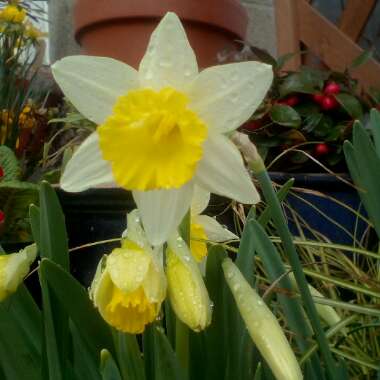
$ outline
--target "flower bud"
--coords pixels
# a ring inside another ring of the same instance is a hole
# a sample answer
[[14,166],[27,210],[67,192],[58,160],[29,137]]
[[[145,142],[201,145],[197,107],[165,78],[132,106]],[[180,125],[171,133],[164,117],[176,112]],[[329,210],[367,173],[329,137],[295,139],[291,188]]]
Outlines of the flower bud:
[[[128,227],[132,230],[131,234],[126,233],[126,237],[121,248],[114,249],[111,254],[101,260],[91,287],[90,294],[103,319],[112,326],[121,331],[133,334],[142,333],[147,325],[156,319],[160,310],[161,304],[165,297],[166,291],[166,281],[162,263],[162,249],[158,248],[154,251],[145,242],[142,235],[143,232],[135,213],[132,217],[128,217]],[[132,241],[129,236],[136,238],[141,236],[142,240]]]
[[293,352],[276,318],[258,294],[250,286],[234,263],[229,259],[225,259],[222,265],[226,280],[236,302],[238,308],[253,341],[273,373],[277,380],[298,380],[303,378],[299,365]]
[[36,245],[32,244],[21,250],[20,252],[6,255],[0,255],[0,302],[4,300],[8,296],[16,291],[18,287],[23,281],[25,277],[28,273],[31,265],[36,258],[37,250]]
[[[317,310],[318,315],[325,321],[327,325],[331,327],[335,325],[341,321],[341,317],[338,314],[333,307],[316,303],[315,305]],[[316,297],[325,298],[319,291],[309,284],[308,287],[310,292],[313,297]],[[289,278],[293,286],[298,289],[298,286],[293,273],[289,273]]]
[[168,247],[166,259],[166,270],[168,285],[168,293],[173,308],[178,318],[193,330],[197,332],[206,328],[211,323],[211,302],[199,268],[183,239],[178,236],[175,236],[168,240]]

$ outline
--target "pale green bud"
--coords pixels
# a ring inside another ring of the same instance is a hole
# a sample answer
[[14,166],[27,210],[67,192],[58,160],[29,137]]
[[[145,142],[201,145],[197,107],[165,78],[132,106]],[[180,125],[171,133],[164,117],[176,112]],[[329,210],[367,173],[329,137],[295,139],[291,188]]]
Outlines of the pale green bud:
[[29,273],[30,266],[36,258],[37,250],[36,245],[32,244],[19,251],[21,252],[5,255],[0,255],[0,302],[2,301],[11,294],[15,292],[20,284],[22,283],[25,277]]
[[236,302],[238,308],[253,341],[272,371],[277,380],[298,380],[303,378],[298,362],[288,342],[282,329],[274,315],[261,298],[250,286],[234,263],[229,259],[225,259],[222,265],[226,280]]

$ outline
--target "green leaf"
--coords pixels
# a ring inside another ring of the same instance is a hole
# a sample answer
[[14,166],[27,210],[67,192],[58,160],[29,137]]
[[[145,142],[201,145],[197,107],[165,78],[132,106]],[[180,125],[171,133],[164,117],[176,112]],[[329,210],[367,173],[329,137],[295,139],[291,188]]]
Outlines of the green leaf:
[[368,62],[373,56],[374,51],[372,50],[365,50],[358,56],[354,59],[348,68],[349,70],[354,69]]
[[99,368],[99,356],[94,357],[91,352],[91,350],[86,343],[82,338],[80,331],[74,323],[70,322],[70,330],[72,339],[73,353],[73,370],[76,375],[78,379],[82,379],[101,380],[101,376]]
[[[205,351],[207,358],[206,362],[203,351],[199,353],[203,361],[203,365],[200,370],[205,373],[204,377],[208,380],[212,380],[223,379],[226,369],[228,345],[227,344],[227,338],[224,329],[227,317],[224,302],[224,291],[225,282],[223,272],[221,265],[224,259],[227,255],[224,249],[219,246],[214,246],[209,251],[207,259],[206,276],[205,282],[210,298],[213,302],[214,306],[213,310],[212,323],[204,332],[205,340]],[[220,363],[217,365],[214,363]]]
[[29,208],[29,215],[32,232],[34,240],[36,243],[38,249],[40,246],[40,208],[33,204],[31,204]]
[[0,304],[0,366],[1,370],[5,375],[4,379],[11,380],[21,379],[40,380],[41,378],[40,374],[41,372],[41,358],[35,348],[35,344],[32,344],[25,334],[24,330],[20,328],[19,324],[12,314],[7,308],[5,304]]
[[67,315],[64,309],[63,309],[50,289],[44,273],[44,267],[43,263],[47,259],[43,259],[39,268],[39,275],[42,297],[44,339],[43,372],[43,378],[50,379],[63,380],[67,378],[67,370],[66,362],[68,355],[69,338],[68,319]]
[[114,351],[112,337],[109,327],[101,317],[90,300],[87,292],[78,281],[73,278],[68,272],[64,271],[61,267],[47,259],[43,259],[40,265],[40,270],[44,275],[45,279],[56,296],[58,302],[60,303],[80,332],[83,339],[91,350],[93,355],[97,356],[102,349],[105,348],[112,352]]
[[334,96],[337,100],[349,115],[354,119],[358,119],[362,117],[363,115],[363,111],[362,106],[356,97],[352,95],[344,93],[341,93]]
[[122,378],[119,371],[117,366],[112,356],[108,351],[104,349],[104,350],[101,351],[101,369],[102,379],[105,380],[122,380]]
[[311,113],[306,116],[303,125],[302,130],[309,133],[313,131],[321,122],[323,118],[324,115],[323,114],[318,112],[319,113]]
[[144,354],[146,365],[146,378],[150,380],[182,380],[186,378],[185,374],[181,368],[177,357],[167,338],[164,334],[161,327],[151,324],[145,329],[143,338]]
[[40,244],[39,249],[41,257],[48,258],[62,266],[63,269],[69,271],[69,264],[68,245],[64,215],[57,196],[51,185],[44,181],[41,183],[40,192]]
[[301,68],[303,69],[299,72],[288,75],[279,86],[279,92],[281,98],[293,93],[301,93],[312,94],[316,92],[321,90],[323,87],[324,80],[326,80],[329,75],[329,71],[321,71],[308,68]]
[[270,116],[273,122],[285,126],[297,128],[301,125],[301,118],[297,111],[291,107],[286,105],[281,105],[277,104],[272,107],[270,111]]
[[123,378],[131,380],[145,380],[145,374],[144,365],[138,343],[135,335],[114,331],[114,338],[118,364]]
[[299,53],[288,53],[283,55],[279,57],[278,56],[277,62],[275,66],[276,71],[277,71],[281,70],[286,63],[298,54]]
[[378,236],[380,239],[380,199],[378,195],[380,190],[380,179],[378,172],[380,165],[380,159],[366,131],[360,122],[356,122],[353,131],[353,144],[345,141],[344,148],[344,152],[348,168],[355,183],[359,188],[359,195],[374,226]]
[[4,145],[0,145],[0,166],[3,170],[5,176],[0,179],[1,182],[6,181],[15,181],[19,179],[21,172],[20,168],[19,163],[13,151],[8,147]]
[[[283,202],[287,196],[292,187],[294,183],[294,178],[290,178],[285,184],[281,186],[277,193],[277,197],[281,203],[282,202]],[[267,205],[260,215],[258,219],[258,221],[264,229],[266,226],[269,222],[271,217],[271,206]]]
[[379,111],[375,109],[371,109],[370,114],[370,127],[372,131],[372,136],[373,134],[375,148],[378,156],[380,159],[380,113]]
[[4,302],[4,307],[18,325],[25,335],[25,343],[29,342],[30,345],[34,347],[35,352],[41,355],[42,334],[42,318],[41,313],[33,298],[30,294],[25,285],[21,284],[15,293]]

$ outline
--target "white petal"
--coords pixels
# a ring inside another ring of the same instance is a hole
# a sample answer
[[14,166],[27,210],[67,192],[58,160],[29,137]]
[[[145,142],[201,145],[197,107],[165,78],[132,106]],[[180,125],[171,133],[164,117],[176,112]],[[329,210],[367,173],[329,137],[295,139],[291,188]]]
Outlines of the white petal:
[[133,196],[140,212],[144,228],[148,238],[151,244],[156,246],[164,243],[173,232],[175,231],[190,207],[193,190],[193,184],[189,183],[178,189],[144,191],[134,191]]
[[223,135],[215,135],[204,143],[204,157],[201,161],[197,170],[196,177],[197,183],[211,192],[217,194],[236,200],[242,203],[253,204],[259,202],[260,198],[245,167],[240,153],[231,141]]
[[177,15],[169,11],[152,34],[146,53],[140,64],[139,70],[139,74],[141,86],[151,87],[157,90],[166,86],[171,86],[182,91],[187,84],[194,79],[198,72],[198,68],[196,58],[187,38],[186,33]]
[[96,186],[117,187],[114,181],[110,164],[107,161],[103,160],[99,145],[99,137],[96,131],[94,132],[81,144],[67,164],[63,174],[61,178],[60,185],[63,190],[70,192],[80,192]]
[[209,203],[210,199],[210,192],[204,189],[199,186],[194,186],[194,191],[191,206],[191,211],[192,215],[198,215],[202,213],[205,210]]
[[130,89],[138,87],[138,75],[136,70],[124,63],[110,58],[85,56],[71,56],[58,61],[52,66],[52,72],[54,77],[64,94],[83,115],[97,124],[101,124],[112,113],[112,109],[118,97],[126,93]]
[[222,133],[236,129],[246,121],[254,112],[261,103],[270,87],[273,77],[272,66],[257,62],[242,62],[217,66],[206,69],[200,73],[189,89],[189,93],[191,101],[190,108],[197,112],[202,119],[208,124],[211,129],[216,129]]
[[207,236],[210,241],[217,242],[222,242],[230,240],[238,239],[238,237],[227,229],[222,226],[217,220],[211,217],[205,215],[201,215],[197,217],[197,221],[204,229]]

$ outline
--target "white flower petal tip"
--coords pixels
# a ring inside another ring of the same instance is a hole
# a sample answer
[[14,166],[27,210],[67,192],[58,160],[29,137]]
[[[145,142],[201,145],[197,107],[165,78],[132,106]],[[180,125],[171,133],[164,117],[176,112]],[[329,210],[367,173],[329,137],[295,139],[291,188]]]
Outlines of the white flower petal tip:
[[68,162],[60,181],[60,186],[64,191],[71,192],[80,192],[96,186],[112,187],[116,187],[113,177],[111,167],[107,161],[103,160],[99,147],[99,139],[98,135],[95,131],[84,141],[76,151],[73,156]]
[[127,91],[138,87],[138,74],[136,70],[124,63],[110,58],[102,57],[82,56],[74,56],[66,57],[56,62],[52,66],[52,71],[54,78],[65,95],[72,103],[83,115],[97,124],[101,124],[112,112],[113,107],[118,97],[126,93]]
[[217,135],[207,141],[204,146],[204,157],[200,163],[196,174],[197,182],[199,185],[213,193],[228,197],[244,204],[257,204],[260,200],[260,196],[255,187],[244,165],[240,152],[232,142],[226,137],[222,135]]
[[207,236],[210,241],[215,242],[221,242],[238,239],[238,236],[237,236],[224,227],[215,219],[206,215],[201,215],[196,217],[196,221],[203,227]]
[[210,193],[210,192],[204,189],[199,186],[194,186],[194,191],[191,206],[191,211],[192,215],[198,215],[202,213],[207,207],[209,203],[211,194]]
[[191,106],[210,127],[211,131],[223,133],[237,129],[241,125],[250,117],[263,101],[265,96],[271,85],[273,78],[273,71],[270,65],[257,62],[242,62],[211,67],[206,69],[199,74],[190,87],[190,91]]
[[168,12],[163,18],[151,36],[147,51],[139,65],[139,75],[141,86],[151,87],[157,90],[168,85],[180,90],[184,89],[198,74],[198,67],[195,54],[189,43],[183,26],[180,20],[176,14],[172,12]]
[[159,246],[166,242],[176,229],[190,207],[193,191],[193,184],[190,182],[178,189],[145,191],[134,191],[133,196],[139,210],[145,232],[150,243],[154,246]]

